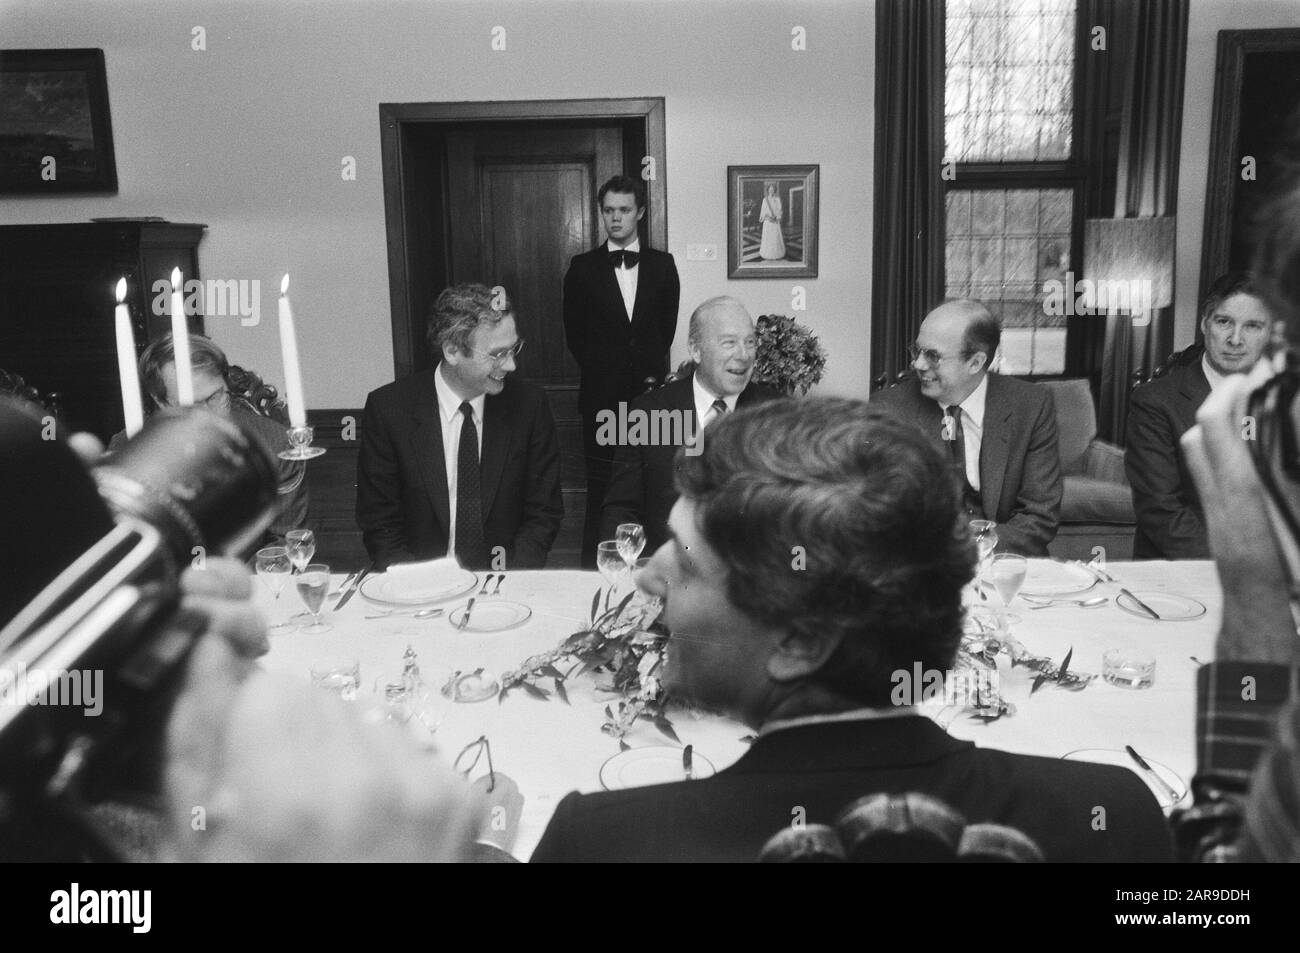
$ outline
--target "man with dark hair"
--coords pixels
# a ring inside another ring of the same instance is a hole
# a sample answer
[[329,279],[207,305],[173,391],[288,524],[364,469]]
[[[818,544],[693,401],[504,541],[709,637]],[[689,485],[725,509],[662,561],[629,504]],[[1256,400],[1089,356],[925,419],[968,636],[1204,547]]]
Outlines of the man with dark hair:
[[1224,274],[1214,282],[1201,306],[1200,328],[1204,336],[1204,348],[1195,345],[1184,353],[1189,359],[1157,379],[1136,389],[1132,395],[1127,428],[1126,469],[1132,488],[1137,520],[1134,554],[1136,558],[1175,559],[1202,559],[1210,557],[1203,512],[1178,441],[1193,426],[1198,408],[1230,375],[1248,372],[1259,359],[1268,340],[1269,316],[1252,279],[1245,271]]
[[544,391],[510,376],[522,344],[506,293],[471,283],[444,289],[431,309],[427,337],[439,365],[375,390],[368,396],[360,434],[356,514],[367,550],[378,567],[453,554],[467,569],[542,569],[563,517],[558,441]]
[[[895,695],[898,672],[950,669],[962,633],[962,589],[972,579],[975,555],[951,478],[951,461],[914,428],[858,401],[832,398],[768,402],[726,417],[710,429],[702,455],[682,459],[668,543],[657,552],[637,583],[664,602],[663,619],[671,632],[663,667],[664,688],[680,699],[736,717],[759,733],[752,747],[736,764],[711,778],[590,795],[571,794],[559,804],[533,861],[753,861],[771,836],[789,826],[796,807],[807,824],[831,823],[837,812],[863,794],[917,792],[941,799],[972,822],[1014,826],[1035,841],[1049,860],[1166,860],[1171,848],[1162,813],[1146,785],[1127,769],[999,752],[954,739]],[[1099,805],[1107,812],[1104,830],[1094,824]]]
[[[635,399],[629,410],[629,434],[639,414],[645,424],[645,439],[625,442],[617,447],[613,477],[606,493],[600,537],[612,540],[620,523],[639,523],[645,527],[646,551],[651,553],[667,541],[667,519],[677,495],[674,482],[679,446],[697,453],[706,429],[727,413],[778,396],[773,390],[751,381],[757,353],[757,339],[754,322],[739,300],[723,296],[704,301],[691,315],[688,334],[689,354],[695,366],[691,374]],[[661,438],[675,427],[675,442]]]
[[622,174],[609,179],[599,190],[598,201],[607,240],[595,249],[573,257],[564,280],[563,313],[567,346],[581,369],[579,409],[582,420],[587,491],[582,550],[583,566],[594,567],[603,501],[610,477],[615,448],[599,443],[597,417],[602,409],[617,413],[619,404],[628,402],[667,377],[669,352],[677,324],[680,285],[672,254],[642,247],[638,228],[645,215],[645,190],[642,181]]
[[[286,425],[259,413],[246,401],[231,392],[230,366],[227,356],[209,337],[190,333],[189,342],[193,384],[194,405],[237,418],[257,435],[276,464],[279,481],[277,512],[267,531],[266,544],[281,538],[289,531],[307,526],[309,499],[305,478],[305,463],[280,459],[278,453],[289,448]],[[150,344],[141,355],[139,369],[146,398],[146,412],[179,405],[173,336],[169,333]],[[116,451],[125,441],[125,432],[120,432],[110,440],[109,451]]]
[[872,402],[923,430],[949,457],[968,517],[997,522],[998,551],[1043,557],[1058,528],[1062,483],[1054,402],[1047,388],[988,372],[1000,342],[1000,324],[980,302],[964,299],[946,302],[927,314],[911,351],[915,375],[907,381],[872,397]]

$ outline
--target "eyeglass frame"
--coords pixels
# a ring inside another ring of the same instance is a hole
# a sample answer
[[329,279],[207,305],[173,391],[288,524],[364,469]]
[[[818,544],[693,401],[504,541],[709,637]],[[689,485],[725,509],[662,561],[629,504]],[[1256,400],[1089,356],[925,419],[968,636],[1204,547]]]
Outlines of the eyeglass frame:
[[[495,775],[490,748],[490,743],[486,735],[481,735],[479,738],[465,746],[458,754],[453,762],[453,769],[467,779],[478,763],[481,757],[486,753],[488,768],[488,785],[487,790],[490,794],[495,789]],[[465,768],[460,767],[461,762],[470,751],[477,749],[473,761]]]
[[919,359],[924,358],[927,366],[932,367],[937,366],[947,359],[967,359],[972,356],[973,352],[965,351],[950,355],[941,355],[935,348],[921,348],[914,342],[907,346],[906,350],[911,363],[915,363]]
[[482,352],[472,348],[466,347],[465,351],[477,357],[482,356],[487,358],[492,362],[494,367],[500,367],[511,357],[518,358],[524,347],[525,341],[523,338],[519,338],[514,346],[505,350],[505,352],[499,356],[495,355],[491,352]]

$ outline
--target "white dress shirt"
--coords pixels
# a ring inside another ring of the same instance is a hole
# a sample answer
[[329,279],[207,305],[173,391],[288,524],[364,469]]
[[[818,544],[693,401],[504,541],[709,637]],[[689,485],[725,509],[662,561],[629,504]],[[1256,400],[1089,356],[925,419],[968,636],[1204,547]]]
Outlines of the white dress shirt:
[[[958,405],[962,415],[961,425],[963,431],[966,475],[971,487],[978,492],[981,488],[979,467],[985,409],[989,376],[985,374],[980,383],[972,393]],[[941,409],[946,417],[948,405],[940,404]]]
[[[715,400],[721,396],[710,393],[701,383],[698,374],[692,374],[692,380],[696,420],[700,422],[700,430],[713,423],[715,419],[719,416],[712,406]],[[738,395],[729,395],[721,397],[726,405],[728,414],[735,412]]]
[[[625,264],[614,269],[624,303],[628,320],[632,320],[636,296],[639,270],[639,265],[629,267]],[[621,248],[611,241],[607,241],[607,251],[617,251],[640,252],[639,236],[625,247]]]
[[1226,379],[1226,375],[1223,375],[1212,367],[1206,355],[1202,356],[1202,368],[1212,393],[1218,389]]
[[[446,555],[454,556],[457,519],[457,470],[460,440],[464,418],[460,410],[461,401],[443,375],[444,365],[440,363],[434,375],[440,417],[448,491],[449,514],[448,547]],[[484,394],[480,394],[469,401],[477,433],[480,462],[482,457]]]

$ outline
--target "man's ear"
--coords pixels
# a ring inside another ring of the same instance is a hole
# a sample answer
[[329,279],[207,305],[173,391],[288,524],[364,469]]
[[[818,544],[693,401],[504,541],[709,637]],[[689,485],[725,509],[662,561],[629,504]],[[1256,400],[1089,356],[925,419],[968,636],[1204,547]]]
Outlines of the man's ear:
[[989,361],[989,355],[983,351],[978,351],[969,358],[975,363],[972,369],[972,374],[976,374],[985,368]]
[[697,366],[701,363],[702,355],[702,350],[697,342],[692,342],[688,341],[688,355],[691,361]]
[[637,217],[637,222],[641,221],[644,217],[646,209],[644,205],[638,208]]
[[772,647],[767,663],[767,673],[776,682],[788,682],[812,676],[825,666],[840,644],[841,634],[819,631],[814,634],[805,635],[786,632],[773,634],[769,643]]

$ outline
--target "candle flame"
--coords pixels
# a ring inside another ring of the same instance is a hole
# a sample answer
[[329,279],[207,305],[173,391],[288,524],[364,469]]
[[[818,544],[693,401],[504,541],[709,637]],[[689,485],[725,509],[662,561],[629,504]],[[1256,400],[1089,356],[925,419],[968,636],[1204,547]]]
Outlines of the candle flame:
[[171,284],[174,291],[180,289],[181,279],[181,271],[178,266],[172,270],[171,277]]
[[125,277],[121,277],[115,286],[116,294],[116,300],[118,304],[124,303],[127,285]]
[[286,273],[283,277],[281,284],[281,295],[287,294],[287,290],[289,285],[289,275]]

